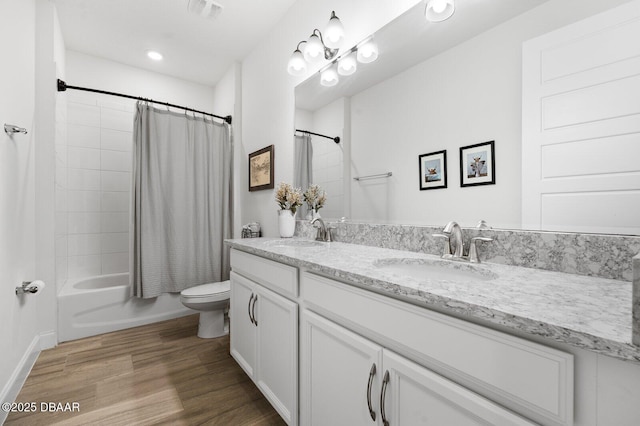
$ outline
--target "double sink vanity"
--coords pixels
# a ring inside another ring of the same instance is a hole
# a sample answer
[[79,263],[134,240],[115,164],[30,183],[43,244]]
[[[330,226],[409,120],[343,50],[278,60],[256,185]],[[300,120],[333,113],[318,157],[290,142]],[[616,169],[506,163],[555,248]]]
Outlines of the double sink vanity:
[[320,242],[310,238],[276,239],[264,238],[228,240],[231,249],[231,353],[289,425],[417,425],[421,424],[582,425],[638,424],[640,413],[636,402],[640,396],[640,348],[632,344],[631,283],[625,280],[596,277],[495,263],[475,263],[444,259],[442,255],[340,242]]

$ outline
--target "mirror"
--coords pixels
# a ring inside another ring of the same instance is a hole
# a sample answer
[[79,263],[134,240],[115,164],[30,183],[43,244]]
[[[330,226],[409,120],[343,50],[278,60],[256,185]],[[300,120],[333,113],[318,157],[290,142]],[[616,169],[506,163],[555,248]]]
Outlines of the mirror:
[[[296,127],[307,125],[308,129],[320,133],[332,132],[341,135],[343,191],[338,193],[341,211],[324,217],[346,217],[357,221],[441,226],[453,219],[463,226],[473,227],[482,219],[495,228],[522,229],[522,43],[596,13],[598,10],[575,10],[577,4],[567,5],[556,0],[528,0],[515,2],[507,0],[470,1],[456,0],[456,14],[451,19],[437,24],[426,22],[423,1],[375,33],[380,53],[378,60],[370,64],[358,64],[358,69],[353,75],[345,77],[334,87],[322,87],[317,72],[295,88]],[[495,184],[461,187],[460,158],[462,148],[495,140]],[[422,155],[446,150],[447,187],[421,191],[418,157]],[[560,223],[543,229],[575,231],[571,223]],[[328,190],[327,207],[333,203],[332,192]],[[330,116],[337,120],[330,123],[319,118]],[[580,232],[603,232],[597,228]]]

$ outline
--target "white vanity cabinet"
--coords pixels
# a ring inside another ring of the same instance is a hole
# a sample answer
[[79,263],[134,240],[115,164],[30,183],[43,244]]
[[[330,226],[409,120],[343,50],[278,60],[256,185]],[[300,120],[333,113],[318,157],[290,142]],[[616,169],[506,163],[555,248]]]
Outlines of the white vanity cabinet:
[[[301,397],[300,416],[302,425],[336,424],[369,425],[394,426],[440,424],[470,425],[481,424],[508,425],[573,425],[573,355],[564,352],[466,322],[308,272],[301,273],[301,331],[300,368]],[[371,367],[375,364],[375,373],[370,379]]]
[[231,354],[288,424],[297,425],[298,390],[298,304],[281,294],[294,298],[297,293],[297,268],[233,250],[231,258],[231,305],[230,314],[231,328],[230,332]]
[[329,425],[346,424],[354,426],[363,425],[411,425],[530,425],[534,424],[515,414],[405,358],[333,322],[306,310],[302,315],[301,361],[301,423],[305,425]]

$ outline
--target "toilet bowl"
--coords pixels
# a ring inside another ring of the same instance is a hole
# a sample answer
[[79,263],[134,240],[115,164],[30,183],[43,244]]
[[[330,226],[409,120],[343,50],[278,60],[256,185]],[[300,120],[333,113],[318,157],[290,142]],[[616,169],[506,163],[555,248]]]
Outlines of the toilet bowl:
[[228,324],[225,323],[225,314],[230,296],[230,281],[210,283],[196,286],[181,291],[181,301],[185,307],[200,311],[198,333],[198,337],[205,338],[212,338],[221,336],[228,333]]

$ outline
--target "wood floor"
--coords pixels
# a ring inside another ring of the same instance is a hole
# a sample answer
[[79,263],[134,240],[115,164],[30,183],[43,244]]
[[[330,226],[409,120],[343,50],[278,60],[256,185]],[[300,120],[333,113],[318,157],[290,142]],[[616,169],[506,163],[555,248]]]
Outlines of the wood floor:
[[285,425],[283,421],[229,354],[229,338],[201,339],[196,336],[198,316],[196,315],[64,343],[41,354],[15,402],[36,402],[40,412],[41,402],[79,403],[80,412],[59,412],[10,413],[5,425],[161,425]]

